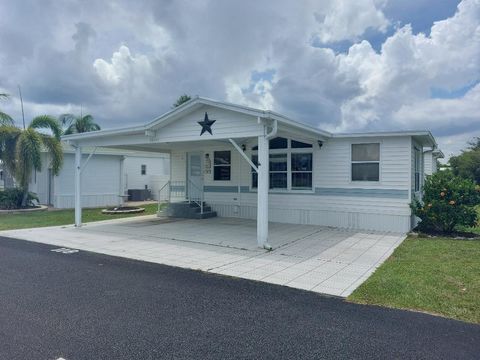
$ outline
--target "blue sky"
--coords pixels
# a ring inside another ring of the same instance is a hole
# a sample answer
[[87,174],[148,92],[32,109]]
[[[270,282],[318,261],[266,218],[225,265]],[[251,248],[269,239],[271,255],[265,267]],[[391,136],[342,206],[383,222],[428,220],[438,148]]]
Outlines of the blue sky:
[[67,112],[90,112],[105,129],[145,122],[168,110],[179,94],[199,95],[277,111],[314,126],[337,132],[414,129],[430,129],[447,154],[457,153],[472,136],[480,136],[480,0],[419,0],[415,1],[389,0],[307,0],[300,2],[277,0],[274,7],[267,1],[204,0],[196,2],[140,0],[135,2],[120,0],[106,3],[90,0],[64,2],[27,0],[21,2],[8,0],[0,2],[0,69],[0,92],[11,93],[11,99],[0,104],[3,110],[20,119],[17,84],[22,86],[27,117],[45,113],[56,115]]

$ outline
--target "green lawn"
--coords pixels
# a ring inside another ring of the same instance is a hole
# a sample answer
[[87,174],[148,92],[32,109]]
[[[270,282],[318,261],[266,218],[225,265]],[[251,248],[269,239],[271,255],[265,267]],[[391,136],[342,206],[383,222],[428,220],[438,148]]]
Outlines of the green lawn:
[[[28,228],[52,226],[74,224],[74,209],[67,209],[65,210],[52,210],[18,214],[0,214],[0,230],[6,230]],[[157,204],[147,204],[141,206],[145,208],[145,213],[118,215],[107,215],[101,213],[102,208],[90,209],[83,209],[82,216],[83,222],[89,222],[113,219],[118,218],[155,214],[157,211]]]
[[363,284],[347,299],[353,302],[416,310],[440,315],[474,323],[480,323],[480,240],[458,240],[446,238],[435,238],[409,237],[399,246],[388,260]]

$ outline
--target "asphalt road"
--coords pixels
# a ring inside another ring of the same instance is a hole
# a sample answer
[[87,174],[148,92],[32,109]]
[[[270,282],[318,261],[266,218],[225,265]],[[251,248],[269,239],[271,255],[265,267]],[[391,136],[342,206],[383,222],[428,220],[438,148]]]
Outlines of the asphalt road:
[[347,303],[343,300],[279,286],[232,278],[84,252],[65,254],[50,251],[56,247],[0,238],[0,359],[155,359],[318,359],[322,358],[447,359],[478,359],[480,352],[480,326],[423,314]]

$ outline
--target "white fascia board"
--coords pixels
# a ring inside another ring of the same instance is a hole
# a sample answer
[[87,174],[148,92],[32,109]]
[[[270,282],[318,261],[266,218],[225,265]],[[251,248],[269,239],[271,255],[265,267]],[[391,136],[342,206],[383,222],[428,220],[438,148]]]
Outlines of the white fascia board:
[[109,136],[120,135],[124,135],[144,133],[146,129],[145,126],[137,126],[133,127],[117,128],[112,129],[95,131],[77,134],[65,135],[60,138],[64,141],[71,142],[73,143],[87,139],[99,138]]
[[414,131],[388,131],[382,132],[348,133],[339,133],[331,135],[335,138],[345,138],[368,137],[386,137],[407,136],[428,138],[430,144],[433,148],[437,148],[437,144],[433,136],[430,131],[426,130],[417,131],[413,130]]
[[388,137],[397,136],[425,136],[431,133],[428,131],[382,131],[378,132],[368,132],[346,133],[335,133],[331,135],[336,138],[357,137],[373,137],[390,136]]

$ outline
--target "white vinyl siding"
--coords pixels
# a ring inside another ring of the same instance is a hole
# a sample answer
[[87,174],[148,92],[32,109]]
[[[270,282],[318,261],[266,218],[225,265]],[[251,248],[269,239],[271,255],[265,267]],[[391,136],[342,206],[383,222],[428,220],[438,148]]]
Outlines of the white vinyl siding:
[[434,174],[438,170],[437,167],[437,158],[434,156],[432,150],[424,152],[423,160],[424,164],[424,172],[425,176]]
[[[123,155],[103,154],[96,153],[89,160],[82,175],[82,206],[86,208],[119,205],[121,200],[119,195],[129,188],[143,189],[146,185],[152,192],[152,196],[156,197],[158,187],[164,185],[169,178],[169,160],[167,156],[126,156],[124,162],[123,189],[120,189],[120,180],[122,176],[120,172]],[[52,205],[57,208],[74,208],[74,153],[64,153],[64,164],[58,176],[53,177],[52,196],[51,195]],[[36,184],[33,177],[30,186],[31,191],[37,193],[41,204],[48,204],[49,186],[48,171],[49,158],[47,153],[42,153],[42,159],[43,169],[36,174]],[[146,164],[149,172],[147,176],[140,175],[141,164]],[[82,165],[86,162],[90,152],[85,149],[82,159]]]
[[[111,155],[102,155],[96,154],[92,156],[82,172],[82,206],[86,208],[113,205],[118,205],[120,202],[120,168],[121,156]],[[59,176],[55,178],[54,189],[55,187],[54,206],[58,208],[74,208],[74,154],[65,154],[63,167]],[[83,164],[88,157],[88,154],[83,154],[82,159]]]
[[[159,190],[170,179],[170,163],[169,156],[160,154],[159,156],[143,156],[139,155],[133,156],[126,156],[124,162],[124,169],[123,192],[125,192],[129,189],[145,189],[145,187],[151,190],[152,198],[157,199]],[[146,175],[141,175],[141,165],[146,165]]]
[[[360,183],[352,182],[350,178],[351,166],[351,149],[352,139],[344,138],[326,140],[321,148],[315,142],[312,148],[302,149],[291,149],[298,153],[312,152],[313,170],[313,182],[311,191],[270,191],[269,200],[269,213],[270,221],[290,223],[313,224],[358,229],[404,232],[410,230],[410,214],[408,191],[410,186],[411,144],[410,137],[403,137],[355,139],[355,142],[368,143],[372,142],[381,144],[381,182]],[[232,172],[230,181],[218,182],[213,180],[213,174],[204,173],[204,186],[211,191],[205,191],[205,200],[220,216],[256,219],[257,190],[251,188],[252,168],[231,145],[203,145],[197,143],[196,150],[209,154],[213,159],[213,151],[230,150],[232,157]],[[184,151],[172,151],[172,182],[178,176],[178,180],[184,179],[186,168]],[[367,191],[403,191],[405,195],[400,197],[362,196],[349,196],[347,191],[356,191],[363,188]],[[247,155],[251,158],[257,152],[251,149],[256,146],[256,139],[252,138],[245,142]],[[327,195],[336,189],[346,191],[345,195]],[[318,195],[318,190],[325,190],[326,194]],[[285,149],[276,149],[272,153],[285,151]],[[222,189],[213,191],[216,187]]]
[[256,136],[263,134],[263,126],[257,122],[257,117],[236,113],[233,116],[231,111],[221,109],[208,106],[203,107],[174,121],[167,125],[161,128],[156,137],[158,141],[172,142],[193,140],[191,138],[199,138],[202,127],[198,124],[198,121],[203,121],[206,111],[210,120],[217,120],[221,119],[223,121],[217,121],[211,126],[212,134],[206,133],[200,136],[203,139],[215,139],[229,137],[233,136],[237,138]]

